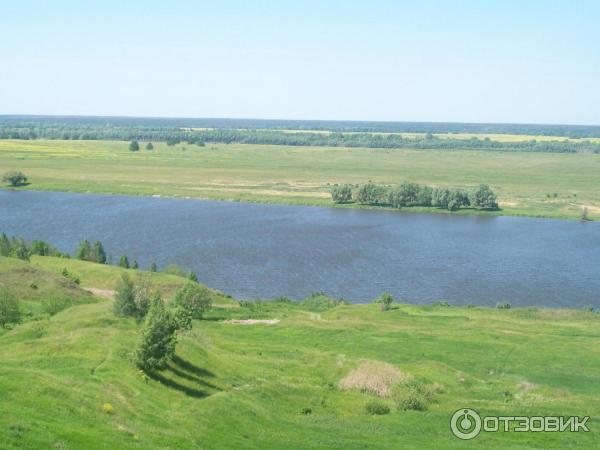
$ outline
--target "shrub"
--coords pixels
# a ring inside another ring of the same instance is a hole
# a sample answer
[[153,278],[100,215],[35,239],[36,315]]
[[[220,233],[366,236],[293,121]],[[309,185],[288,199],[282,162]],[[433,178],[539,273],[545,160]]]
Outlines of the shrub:
[[212,304],[210,291],[205,287],[194,282],[188,282],[186,285],[176,291],[174,302],[176,306],[188,312],[193,319],[201,319],[205,311],[211,308]]
[[153,144],[150,142],[149,141],[146,145],[146,150],[153,150],[154,148]]
[[129,149],[130,151],[135,152],[139,151],[139,145],[138,141],[134,140],[132,140],[129,145]]
[[356,190],[355,195],[355,200],[359,203],[363,204],[376,205],[384,205],[387,201],[387,190],[384,186],[380,186],[370,182],[368,184],[362,185]]
[[104,403],[102,406],[102,411],[107,414],[112,414],[114,413],[114,409],[112,405],[109,403]]
[[119,267],[126,268],[130,268],[130,264],[127,256],[126,255],[122,255],[119,260],[118,265]]
[[63,298],[50,298],[42,301],[42,308],[48,315],[52,316],[62,311],[71,305],[70,300]]
[[352,199],[352,187],[348,184],[342,184],[344,185],[336,186],[331,191],[332,200],[336,203],[349,203]]
[[392,304],[394,301],[394,299],[392,295],[388,293],[384,293],[374,302],[380,305],[382,311],[386,311],[390,309]]
[[18,300],[8,288],[0,286],[0,327],[5,327],[10,324],[18,324],[21,320],[21,314]]
[[323,311],[334,308],[338,306],[347,303],[342,299],[336,299],[328,296],[324,293],[321,292],[317,292],[312,294],[308,297],[300,302],[300,304],[303,308],[315,311]]
[[432,189],[426,186],[423,186],[415,183],[403,182],[401,185],[391,190],[388,195],[388,203],[392,206],[398,208],[414,206],[431,206]]
[[397,402],[396,402],[398,409],[405,411],[406,410],[425,411],[427,408],[427,403],[423,398],[418,395],[411,393],[406,396],[399,398]]
[[300,412],[304,415],[308,415],[312,414],[312,408],[306,407],[304,408],[302,408]]
[[497,303],[496,306],[497,309],[511,309],[511,305],[509,302],[505,301],[501,301]]
[[428,405],[433,400],[433,391],[422,382],[411,377],[399,383],[392,388],[392,396],[399,410],[411,410],[422,411],[426,410]]
[[113,310],[115,314],[122,316],[134,317],[138,321],[142,319],[146,314],[150,305],[149,292],[149,287],[145,281],[137,285],[132,282],[127,273],[123,273],[115,291],[114,298]]
[[374,400],[369,402],[365,406],[365,412],[370,415],[384,415],[389,414],[390,410],[388,406],[381,402]]
[[28,179],[26,175],[19,171],[9,171],[4,174],[2,180],[9,185],[14,187],[26,184]]
[[168,264],[163,270],[163,272],[169,274],[184,277],[188,278],[187,277],[188,275],[184,269],[179,266],[175,264]]

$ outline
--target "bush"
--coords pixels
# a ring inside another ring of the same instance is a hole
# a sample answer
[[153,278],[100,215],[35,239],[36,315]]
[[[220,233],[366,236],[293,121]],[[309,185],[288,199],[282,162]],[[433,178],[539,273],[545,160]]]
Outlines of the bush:
[[0,327],[5,327],[10,324],[18,324],[21,320],[21,314],[18,300],[8,288],[0,286]]
[[2,180],[9,185],[14,187],[26,184],[28,179],[26,175],[19,171],[9,171],[4,174]]
[[149,141],[146,145],[146,150],[153,150],[154,148],[153,144],[150,142]]
[[432,190],[431,188],[414,183],[404,182],[399,186],[391,190],[388,195],[388,203],[392,206],[398,208],[414,206],[431,206],[431,200]]
[[114,409],[112,405],[109,403],[104,403],[102,406],[102,411],[107,414],[112,414],[114,413]]
[[369,402],[365,406],[365,412],[370,415],[384,415],[389,414],[390,410],[388,406],[381,402],[374,400]]
[[130,151],[135,152],[139,151],[139,145],[138,141],[134,140],[132,141],[131,141],[129,145],[129,149]]
[[71,301],[67,299],[63,298],[50,298],[42,301],[42,307],[43,311],[47,313],[48,315],[52,316],[58,313],[71,306]]
[[193,319],[201,319],[205,311],[211,308],[212,304],[210,291],[205,287],[194,282],[188,282],[186,285],[176,291],[174,302],[176,306],[188,312]]
[[150,304],[149,293],[149,289],[147,283],[143,282],[137,285],[132,282],[127,274],[128,273],[124,273],[121,278],[115,291],[113,309],[114,313],[121,316],[133,317],[139,321],[146,315]]
[[433,400],[433,392],[422,382],[413,378],[409,378],[394,386],[392,390],[392,396],[399,410],[408,410],[423,411],[427,409],[428,405]]
[[345,300],[332,298],[321,292],[317,292],[312,294],[308,297],[300,302],[300,304],[303,308],[316,311],[323,311],[334,308],[347,302],[343,301]]
[[511,305],[509,302],[505,301],[501,301],[497,303],[496,306],[497,309],[511,309]]
[[175,264],[168,264],[163,270],[163,272],[169,274],[183,277],[187,278],[188,274],[184,269],[179,266]]
[[374,302],[380,305],[382,311],[387,311],[392,308],[391,307],[391,306],[394,301],[394,299],[392,295],[388,293],[384,293]]
[[352,199],[352,187],[348,184],[342,184],[344,185],[336,186],[331,191],[332,200],[336,203],[349,203]]

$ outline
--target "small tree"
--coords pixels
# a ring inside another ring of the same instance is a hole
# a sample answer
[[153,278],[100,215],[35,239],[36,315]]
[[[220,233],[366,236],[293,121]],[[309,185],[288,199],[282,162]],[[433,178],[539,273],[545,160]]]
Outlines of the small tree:
[[197,275],[192,271],[190,271],[188,277],[188,279],[192,281],[193,282],[197,283],[198,281]]
[[392,304],[394,301],[394,299],[392,295],[388,293],[383,293],[376,301],[376,303],[380,305],[382,311],[386,311],[390,309]]
[[153,261],[150,266],[150,271],[153,272],[157,272],[158,268],[157,269],[157,265],[155,261]]
[[153,144],[150,142],[149,141],[146,145],[146,150],[153,150],[154,148]]
[[158,293],[153,298],[143,325],[140,331],[135,352],[135,363],[138,368],[145,371],[151,371],[164,369],[168,361],[174,354],[177,340],[176,333],[177,326],[174,319],[171,314],[166,308]]
[[101,242],[99,241],[95,241],[92,250],[92,255],[93,261],[98,263],[105,264],[107,260],[107,258],[106,253]]
[[331,191],[332,200],[336,203],[349,203],[352,199],[352,187],[348,184],[342,184],[344,185],[336,186]]
[[28,179],[22,172],[18,171],[8,171],[3,176],[3,181],[13,187],[23,185],[27,183]]
[[0,327],[4,327],[9,324],[18,324],[21,320],[21,316],[18,299],[5,287],[0,287]]
[[118,266],[124,268],[130,268],[130,266],[128,258],[126,255],[122,255],[119,260]]
[[90,243],[88,240],[85,240],[81,241],[77,250],[75,254],[75,256],[77,259],[89,261],[91,259],[92,255],[92,248]]
[[136,271],[139,267],[138,263],[136,259],[134,259],[134,260],[131,267],[132,269],[136,269]]
[[121,278],[121,279],[117,285],[114,296],[113,310],[117,315],[124,316],[133,316],[137,315],[137,308],[135,300],[135,286],[126,273],[124,273]]
[[174,302],[176,306],[190,313],[193,319],[201,319],[205,311],[211,308],[212,304],[210,292],[207,288],[199,284],[193,282],[189,282],[184,286],[176,291]]
[[459,190],[454,190],[449,193],[447,209],[451,211],[455,211],[459,209],[464,206],[469,206],[470,204],[469,198],[467,194],[463,191]]
[[135,152],[139,151],[139,145],[138,141],[134,140],[132,140],[129,145],[129,149],[130,151]]

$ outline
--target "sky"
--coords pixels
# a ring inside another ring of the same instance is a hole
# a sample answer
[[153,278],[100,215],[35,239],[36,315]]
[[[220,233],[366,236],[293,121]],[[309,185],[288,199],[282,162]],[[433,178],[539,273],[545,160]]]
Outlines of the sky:
[[322,0],[271,1],[93,0],[0,0],[0,114],[90,115],[411,121],[600,124],[600,5],[599,1],[505,0],[452,1]]

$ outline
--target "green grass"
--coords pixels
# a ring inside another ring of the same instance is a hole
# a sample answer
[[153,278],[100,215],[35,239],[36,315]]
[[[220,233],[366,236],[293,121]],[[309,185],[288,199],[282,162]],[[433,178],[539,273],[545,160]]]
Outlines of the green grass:
[[10,170],[21,170],[29,176],[31,184],[24,189],[166,196],[260,202],[333,206],[328,193],[333,183],[364,183],[370,180],[380,183],[396,184],[405,180],[437,186],[469,187],[487,183],[497,192],[502,211],[491,213],[463,210],[461,214],[496,214],[578,219],[583,207],[588,207],[590,218],[600,218],[600,154],[558,154],[454,150],[448,151],[274,146],[231,144],[215,144],[204,147],[182,144],[172,147],[156,142],[154,151],[142,150],[136,153],[128,152],[128,142],[90,141],[16,141],[2,140],[0,144],[0,173]]
[[[18,325],[12,330],[0,331],[0,440],[2,448],[138,449],[313,448],[349,449],[380,448],[488,448],[492,449],[599,448],[600,404],[600,314],[568,310],[536,309],[499,310],[484,308],[398,305],[384,313],[375,305],[340,306],[320,311],[297,304],[265,302],[254,308],[237,307],[232,301],[213,309],[205,320],[195,322],[193,331],[180,335],[176,359],[158,378],[145,382],[129,360],[138,329],[134,321],[112,316],[110,299],[97,298],[94,302],[79,303],[51,317]],[[444,387],[425,411],[399,411],[389,399],[380,400],[391,408],[389,415],[368,415],[364,407],[376,398],[371,394],[337,389],[337,383],[363,360],[387,362],[429,385],[437,382]],[[591,415],[590,433],[487,433],[468,443],[454,438],[449,432],[449,418],[459,407],[472,407],[484,414],[523,415]],[[36,278],[52,279],[63,261],[38,256],[31,264],[0,257],[1,282],[21,293],[25,291],[23,269],[32,270]],[[85,286],[118,276],[123,269],[70,260]],[[279,318],[277,325],[234,325],[224,320],[251,317]],[[172,278],[158,273],[152,281],[169,292],[174,284]],[[47,289],[60,289],[49,282],[38,289],[39,302]],[[106,402],[114,407],[112,415],[101,411]],[[71,286],[68,295],[82,295],[80,288]],[[107,281],[104,287],[111,289],[113,281]]]

